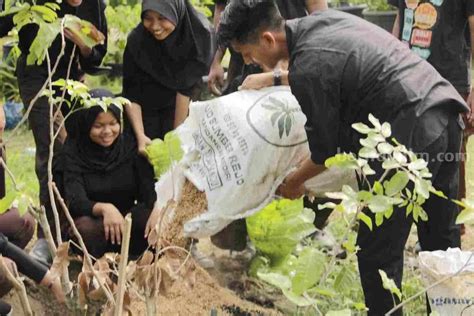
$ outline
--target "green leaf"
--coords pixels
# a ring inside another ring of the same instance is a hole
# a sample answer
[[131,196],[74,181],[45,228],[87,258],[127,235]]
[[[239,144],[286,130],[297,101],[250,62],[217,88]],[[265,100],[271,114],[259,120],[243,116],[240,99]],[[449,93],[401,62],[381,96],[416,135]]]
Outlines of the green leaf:
[[392,279],[388,278],[387,274],[382,270],[378,270],[379,273],[381,277],[383,286],[384,288],[385,289],[389,291],[393,294],[397,296],[399,300],[402,300],[402,294],[400,290]]
[[376,193],[378,195],[384,195],[384,189],[382,185],[379,181],[375,181],[373,185],[373,189],[374,193]]
[[376,150],[375,148],[374,148],[365,147],[361,148],[358,154],[360,157],[370,159],[375,159],[379,157],[379,155]]
[[307,247],[298,255],[298,259],[294,262],[293,266],[294,276],[292,280],[292,288],[293,292],[297,295],[301,295],[307,290],[315,285],[319,280],[324,271],[326,261],[325,260],[326,256],[319,250],[311,247]]
[[408,204],[406,211],[406,215],[407,217],[412,213],[414,205],[415,204],[412,203]]
[[332,310],[327,312],[326,315],[327,316],[351,316],[351,311],[348,309],[343,309],[345,310],[332,311]]
[[390,158],[386,160],[382,163],[382,168],[386,170],[395,169],[399,167],[400,167],[400,163],[394,159]]
[[356,169],[358,168],[357,160],[355,158],[352,154],[348,154],[344,153],[342,154],[336,154],[335,156],[328,158],[325,162],[325,166],[326,168],[335,167],[343,168]]
[[32,11],[35,11],[41,14],[43,19],[47,22],[50,23],[56,20],[57,19],[57,15],[55,11],[50,8],[46,6],[40,5],[33,5],[31,8]]
[[257,272],[257,276],[262,280],[282,290],[287,290],[291,288],[291,281],[289,277],[275,272]]
[[393,151],[393,146],[387,143],[381,143],[377,146],[377,150],[378,150],[380,154],[387,155],[391,154]]
[[394,159],[399,163],[403,165],[407,163],[407,158],[403,153],[399,152],[394,152],[393,155]]
[[439,190],[437,190],[433,187],[430,188],[430,193],[432,193],[437,196],[444,199],[450,199],[444,194],[445,193]]
[[369,114],[368,118],[369,120],[377,130],[381,130],[382,125],[381,127],[380,121],[371,114]]
[[56,38],[60,31],[60,20],[56,20],[55,22],[51,23],[41,23],[37,34],[30,47],[28,56],[27,57],[27,65],[32,65],[36,63],[38,65],[42,64],[45,58],[47,52],[52,43]]
[[389,219],[392,215],[394,210],[393,206],[391,207],[384,213],[384,217],[387,219]]
[[294,293],[291,291],[283,289],[282,291],[286,298],[292,302],[294,304],[300,307],[304,307],[313,305],[318,304],[316,300],[309,297],[299,296]]
[[374,175],[377,173],[369,166],[371,165],[367,164],[362,167],[362,172],[367,176]]
[[414,182],[415,184],[415,191],[424,198],[427,199],[429,198],[429,193],[432,186],[431,183],[431,181],[423,179],[417,178],[416,177]]
[[340,292],[354,285],[354,284],[356,277],[355,273],[347,266],[343,266],[337,276],[334,282],[334,289],[339,292]]
[[338,295],[333,289],[329,288],[314,287],[309,290],[306,292],[313,294],[315,294],[328,297],[334,297]]
[[364,303],[360,302],[357,302],[353,304],[353,306],[356,310],[361,311],[366,311],[367,309],[366,305]]
[[376,226],[378,227],[382,225],[384,220],[384,214],[382,213],[377,213],[375,214],[375,218]]
[[391,136],[391,127],[389,123],[385,122],[382,125],[381,129],[381,133],[383,137],[387,138]]
[[179,138],[175,132],[171,131],[165,135],[164,140],[158,139],[153,140],[151,144],[147,146],[145,151],[148,159],[154,168],[155,176],[158,179],[163,174],[169,170],[173,163],[180,161],[184,153],[181,147],[181,142]]
[[464,209],[458,216],[456,219],[456,224],[469,224],[474,223],[474,210],[472,209]]
[[0,214],[2,214],[6,212],[11,206],[17,195],[18,194],[14,191],[10,191],[12,192],[7,193],[5,197],[1,199],[0,200]]
[[362,123],[354,123],[356,124],[352,124],[352,128],[358,132],[362,134],[367,134],[372,131],[372,129],[366,125]]
[[360,139],[359,141],[362,146],[370,148],[375,148],[377,146],[378,142],[372,138],[368,137],[369,138]]
[[304,208],[303,199],[295,200],[280,199],[282,200],[275,200],[260,211],[246,219],[248,235],[257,250],[267,256],[271,259],[272,264],[283,261],[294,249],[299,242],[316,230],[313,223],[315,216],[314,211]]
[[358,201],[363,202],[365,202],[371,199],[373,195],[371,192],[364,190],[360,190],[362,191],[357,192],[357,197]]
[[373,229],[372,219],[364,213],[363,212],[359,212],[357,218],[366,224],[368,228],[372,231]]
[[408,165],[409,170],[414,171],[416,171],[421,170],[426,168],[428,164],[425,160],[421,159],[417,159],[417,160],[410,162]]
[[400,193],[406,186],[409,182],[409,177],[407,173],[403,171],[399,171],[393,175],[390,180],[384,182],[385,192],[386,196],[393,196],[396,194]]

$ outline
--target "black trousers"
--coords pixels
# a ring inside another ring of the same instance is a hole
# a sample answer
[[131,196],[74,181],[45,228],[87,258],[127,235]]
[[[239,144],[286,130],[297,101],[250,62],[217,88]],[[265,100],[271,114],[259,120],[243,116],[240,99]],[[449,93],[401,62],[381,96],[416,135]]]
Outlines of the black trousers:
[[[389,292],[382,287],[382,282],[378,272],[379,269],[385,271],[390,278],[394,279],[398,287],[401,288],[404,258],[404,249],[413,221],[412,214],[407,218],[405,209],[395,209],[391,218],[387,220],[379,227],[374,227],[372,232],[364,224],[360,224],[357,242],[361,249],[358,254],[358,261],[361,281],[365,297],[366,305],[369,309],[368,315],[385,315],[394,305],[394,300]],[[456,114],[450,114],[447,126],[440,136],[424,148],[413,148],[414,152],[422,153],[428,157],[428,167],[433,175],[432,182],[435,188],[442,191],[451,199],[457,199],[459,179],[459,155],[462,137],[462,130]],[[449,247],[460,247],[460,227],[454,223],[459,211],[457,205],[449,201],[438,197],[432,194],[423,206],[429,217],[427,222],[419,221],[417,225],[420,244],[422,249],[427,251],[438,250],[445,250]],[[394,315],[403,315],[402,310],[398,310]]]
[[[47,97],[40,97],[33,106],[28,119],[33,134],[36,147],[35,160],[35,171],[39,184],[39,197],[40,205],[45,206],[46,214],[54,239],[55,233],[54,218],[49,197],[48,186],[48,167],[50,136],[50,105]],[[45,80],[41,77],[35,78],[32,73],[33,78],[26,76],[19,80],[20,95],[25,106],[27,108],[34,97],[35,97]],[[56,137],[53,154],[53,171],[55,175],[55,181],[60,182],[58,173],[60,161],[59,156],[62,144]],[[45,237],[41,229],[37,231],[39,238]],[[60,123],[55,122],[55,131]],[[62,188],[59,182],[57,187]]]

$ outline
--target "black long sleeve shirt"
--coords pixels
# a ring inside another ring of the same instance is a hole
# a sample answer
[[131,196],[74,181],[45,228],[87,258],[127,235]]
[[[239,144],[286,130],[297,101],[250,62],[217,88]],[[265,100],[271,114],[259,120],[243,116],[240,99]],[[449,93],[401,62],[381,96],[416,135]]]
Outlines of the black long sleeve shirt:
[[[68,14],[74,15],[84,20],[91,22],[101,32],[106,36],[103,44],[93,47],[91,55],[87,57],[83,57],[77,48],[74,57],[70,74],[70,78],[75,80],[79,79],[83,72],[93,67],[100,65],[107,50],[107,24],[105,14],[105,3],[101,0],[83,0],[82,4],[76,8],[71,6],[64,0],[60,5],[60,10],[56,12],[60,18]],[[20,83],[29,84],[33,81],[38,80],[44,82],[48,75],[47,64],[45,60],[40,66],[36,65],[26,66],[26,58],[29,53],[30,47],[38,32],[39,27],[35,24],[27,24],[19,30],[19,46],[21,53],[17,66],[17,75]],[[61,59],[56,72],[52,78],[55,80],[66,77],[69,64],[74,45],[72,41],[66,39],[66,45],[63,57]],[[59,35],[53,42],[48,51],[52,66],[55,63],[61,50],[61,36]],[[5,17],[0,18],[0,37],[4,36],[14,27],[13,18],[13,14]],[[37,4],[44,4],[47,0],[39,0]]]
[[412,52],[392,35],[361,19],[335,10],[326,10],[301,19],[287,21],[286,30],[288,49],[290,55],[289,74],[289,81],[292,92],[296,97],[308,119],[306,125],[309,144],[313,161],[318,164],[324,164],[325,160],[339,151],[356,152],[360,147],[359,143],[360,135],[351,128],[352,124],[358,122],[368,123],[368,116],[370,112],[382,122],[392,123],[393,136],[409,147],[412,137],[418,138],[417,143],[433,141],[441,132],[447,124],[447,118],[434,122],[429,133],[422,135],[411,135],[421,115],[429,109],[438,106],[448,108],[455,113],[466,112],[468,108],[463,100],[451,84],[447,81],[428,63]]
[[99,202],[112,204],[124,215],[130,212],[141,211],[146,210],[150,211],[153,207],[156,197],[156,193],[154,187],[154,176],[153,169],[146,159],[137,154],[134,159],[130,159],[111,171],[78,174],[66,171],[64,176],[65,186],[65,196],[72,214],[76,218],[83,216],[93,216],[92,210],[95,203]]

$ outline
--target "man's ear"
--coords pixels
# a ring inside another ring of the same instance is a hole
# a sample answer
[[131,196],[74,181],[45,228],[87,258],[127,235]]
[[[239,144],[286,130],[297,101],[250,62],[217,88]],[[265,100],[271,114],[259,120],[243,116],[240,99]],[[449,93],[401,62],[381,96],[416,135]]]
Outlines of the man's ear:
[[275,34],[269,31],[266,31],[262,33],[261,36],[260,40],[269,48],[274,46],[276,42]]

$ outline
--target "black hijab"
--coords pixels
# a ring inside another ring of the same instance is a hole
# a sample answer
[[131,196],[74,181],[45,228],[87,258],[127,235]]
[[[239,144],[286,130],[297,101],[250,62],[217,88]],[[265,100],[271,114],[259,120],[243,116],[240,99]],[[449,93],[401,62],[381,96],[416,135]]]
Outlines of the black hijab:
[[149,10],[154,11],[165,17],[175,25],[175,30],[163,41],[156,40],[151,33],[147,31],[141,23],[133,30],[128,39],[128,46],[136,64],[160,83],[170,89],[177,90],[187,90],[196,84],[202,76],[207,74],[214,54],[214,35],[211,25],[203,15],[197,12],[187,0],[143,0],[142,7],[142,18],[145,11]]
[[[134,157],[137,151],[136,143],[132,137],[125,133],[121,133],[110,147],[106,147],[100,146],[92,141],[89,136],[90,130],[94,123],[98,115],[105,111],[99,106],[93,106],[86,109],[80,110],[76,114],[76,129],[74,138],[67,137],[64,147],[65,163],[64,167],[66,171],[81,173],[107,172],[114,169],[118,166]],[[112,93],[106,90],[97,89],[90,92],[91,95],[96,98],[109,97],[113,97]],[[108,112],[112,113],[119,122],[121,122],[122,112],[117,106],[112,105],[108,107]]]

